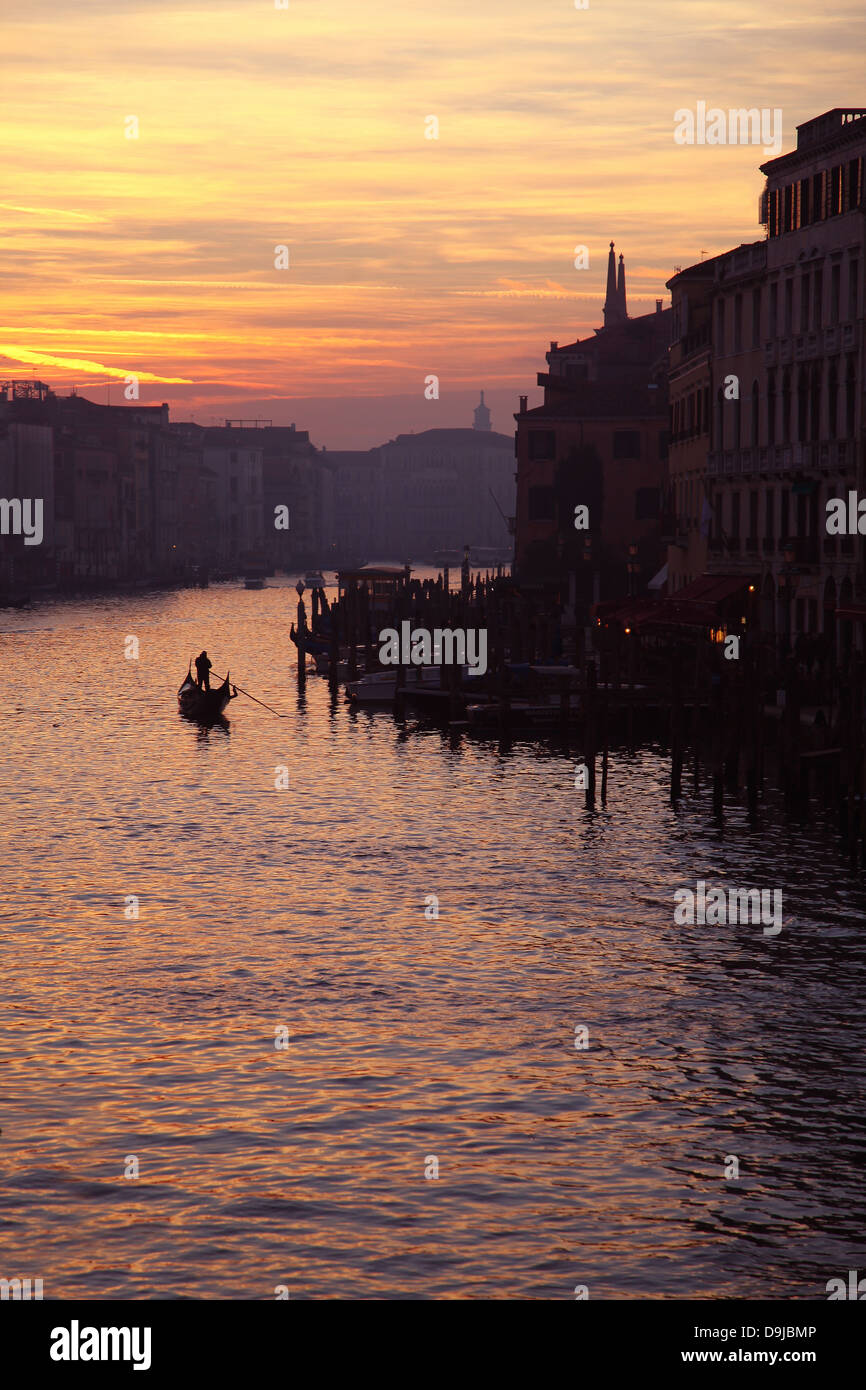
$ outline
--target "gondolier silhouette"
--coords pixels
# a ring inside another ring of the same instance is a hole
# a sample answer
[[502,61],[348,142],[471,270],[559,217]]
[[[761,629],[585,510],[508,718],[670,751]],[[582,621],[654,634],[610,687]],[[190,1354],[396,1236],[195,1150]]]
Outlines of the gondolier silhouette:
[[208,658],[206,650],[203,650],[201,654],[195,659],[195,663],[197,675],[197,682],[200,687],[205,690],[210,690],[209,675],[212,664]]

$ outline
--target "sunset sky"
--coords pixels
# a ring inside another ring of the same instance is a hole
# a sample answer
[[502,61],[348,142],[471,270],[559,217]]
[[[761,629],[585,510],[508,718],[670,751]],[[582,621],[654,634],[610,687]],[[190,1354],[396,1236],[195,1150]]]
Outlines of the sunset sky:
[[[808,0],[775,5],[704,0],[593,0],[581,11],[569,0],[441,0],[433,6],[388,0],[293,0],[281,11],[269,0],[77,0],[70,6],[15,6],[3,0],[0,378],[32,376],[106,400],[106,380],[140,375],[142,402],[168,400],[175,419],[257,415],[296,423],[329,447],[368,447],[403,429],[471,423],[471,405],[485,387],[496,427],[510,433],[519,391],[531,394],[550,339],[568,342],[599,325],[608,241],[625,253],[630,313],[649,312],[674,268],[763,235],[756,221],[762,147],[679,147],[673,139],[675,109],[696,106],[782,108],[785,151],[795,144],[795,125],[835,105],[866,105],[864,0],[833,0],[832,13]],[[424,401],[424,378],[439,375],[441,400]],[[572,266],[579,243],[591,250],[588,271]],[[289,270],[273,267],[278,244],[289,246]],[[425,138],[426,117],[439,119],[439,140]],[[139,139],[124,135],[129,116],[138,119]]]

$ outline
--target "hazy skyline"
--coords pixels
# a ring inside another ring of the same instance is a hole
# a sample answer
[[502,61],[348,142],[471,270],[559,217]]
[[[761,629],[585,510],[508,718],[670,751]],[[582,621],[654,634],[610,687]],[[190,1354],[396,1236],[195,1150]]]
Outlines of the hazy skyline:
[[[175,418],[261,415],[295,423],[330,448],[367,447],[403,429],[469,424],[479,387],[494,410],[494,428],[510,433],[519,392],[531,394],[550,339],[568,342],[599,325],[608,241],[625,253],[630,313],[650,312],[674,268],[762,236],[757,217],[762,147],[678,147],[673,138],[675,110],[695,106],[782,108],[784,150],[794,147],[797,124],[835,105],[862,104],[863,6],[844,0],[833,17],[800,0],[772,12],[753,4],[682,0],[653,7],[632,0],[530,5],[517,0],[471,9],[450,1],[427,11],[374,0],[364,6],[296,0],[278,11],[271,0],[79,1],[73,10],[4,15],[4,184],[0,199],[5,248],[0,316],[0,377],[31,376],[105,400],[106,377],[139,376],[143,404],[169,400]],[[440,400],[424,401],[424,379],[438,375]],[[574,270],[574,247],[589,247],[590,268]],[[277,245],[289,246],[290,268],[273,268]],[[424,138],[428,115],[439,119],[439,140]],[[138,139],[124,136],[129,116],[139,120]]]

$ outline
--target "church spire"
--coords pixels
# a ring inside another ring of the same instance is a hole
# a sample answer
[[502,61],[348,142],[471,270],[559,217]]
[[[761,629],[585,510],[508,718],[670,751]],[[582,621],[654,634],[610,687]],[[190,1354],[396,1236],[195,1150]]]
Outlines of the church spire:
[[606,297],[604,307],[604,324],[606,328],[617,320],[617,302],[616,265],[614,247],[614,242],[611,240],[608,263]]
[[626,292],[625,281],[624,258],[621,252],[619,259],[617,293],[618,308],[624,321],[627,317]]

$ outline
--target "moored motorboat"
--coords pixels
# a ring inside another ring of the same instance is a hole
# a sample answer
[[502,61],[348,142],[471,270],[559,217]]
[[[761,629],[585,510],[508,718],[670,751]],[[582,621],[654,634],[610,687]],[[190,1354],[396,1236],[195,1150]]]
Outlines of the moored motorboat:
[[229,702],[235,695],[229,679],[229,672],[221,685],[211,690],[201,689],[192,676],[190,667],[177,693],[179,712],[186,717],[201,722],[213,722],[220,718]]
[[312,589],[317,588],[324,588],[327,582],[321,571],[310,571],[304,575],[304,583],[307,587]]
[[[389,702],[394,699],[397,683],[397,668],[373,672],[347,684],[346,695],[352,702]],[[411,690],[414,685],[420,688],[441,687],[441,668],[437,666],[411,668],[406,677],[406,687]]]

